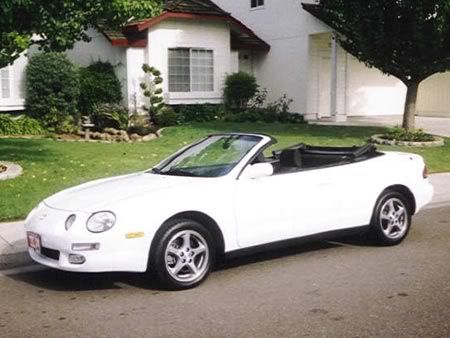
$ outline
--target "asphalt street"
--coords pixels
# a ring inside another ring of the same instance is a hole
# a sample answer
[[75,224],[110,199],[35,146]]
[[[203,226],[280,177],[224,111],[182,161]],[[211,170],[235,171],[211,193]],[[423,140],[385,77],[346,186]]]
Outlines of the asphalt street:
[[0,273],[0,337],[294,337],[450,337],[450,207],[426,210],[414,218],[414,224],[408,238],[399,246],[382,248],[368,245],[357,239],[349,239],[305,245],[231,260],[225,267],[213,273],[206,283],[195,289],[179,292],[169,292],[156,289],[151,281],[141,274],[75,274],[45,269],[25,272],[19,270]]

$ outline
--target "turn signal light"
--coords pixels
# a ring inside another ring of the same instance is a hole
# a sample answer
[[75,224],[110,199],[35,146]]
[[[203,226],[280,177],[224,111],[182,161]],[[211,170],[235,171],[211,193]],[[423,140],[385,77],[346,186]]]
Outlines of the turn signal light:
[[84,256],[76,254],[69,254],[68,261],[69,259],[69,263],[74,264],[80,265],[81,264],[85,263],[86,259]]

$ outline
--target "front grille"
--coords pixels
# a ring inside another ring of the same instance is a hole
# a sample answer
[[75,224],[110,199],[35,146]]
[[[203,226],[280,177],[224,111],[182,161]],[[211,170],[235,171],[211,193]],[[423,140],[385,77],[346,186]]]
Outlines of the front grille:
[[42,255],[51,259],[55,260],[59,260],[60,254],[61,253],[57,250],[52,249],[44,247],[41,247],[41,252],[40,250],[41,255]]

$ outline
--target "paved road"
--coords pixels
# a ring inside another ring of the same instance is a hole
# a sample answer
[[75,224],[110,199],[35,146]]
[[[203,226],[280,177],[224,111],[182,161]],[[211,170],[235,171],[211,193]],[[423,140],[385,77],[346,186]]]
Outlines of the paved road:
[[425,211],[415,218],[415,225],[406,241],[400,246],[388,248],[371,247],[354,240],[348,240],[337,243],[322,243],[234,260],[224,269],[214,272],[206,283],[197,289],[181,292],[157,291],[142,275],[124,274],[83,275],[47,270],[0,276],[0,337],[134,337],[284,337],[288,336],[305,337],[450,337],[450,207]]

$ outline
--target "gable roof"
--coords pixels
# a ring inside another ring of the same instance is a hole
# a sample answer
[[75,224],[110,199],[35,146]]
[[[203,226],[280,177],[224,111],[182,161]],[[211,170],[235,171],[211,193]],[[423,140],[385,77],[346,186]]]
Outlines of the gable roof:
[[190,13],[200,14],[221,15],[228,15],[231,13],[226,12],[218,6],[213,2],[209,0],[166,0],[164,7],[165,11],[175,12]]
[[158,16],[142,20],[131,22],[122,28],[122,32],[113,32],[103,31],[103,34],[110,40],[113,45],[120,46],[126,46],[145,47],[147,43],[147,38],[145,32],[149,28],[169,19],[190,20],[203,20],[227,22],[230,26],[231,32],[231,45],[233,49],[249,49],[266,51],[270,50],[270,46],[264,41],[257,36],[254,32],[241,22],[233,17],[210,0],[167,0],[164,7],[162,14]]
[[313,3],[303,3],[301,4],[303,8],[303,9],[323,22],[325,19],[320,10],[318,5]]

